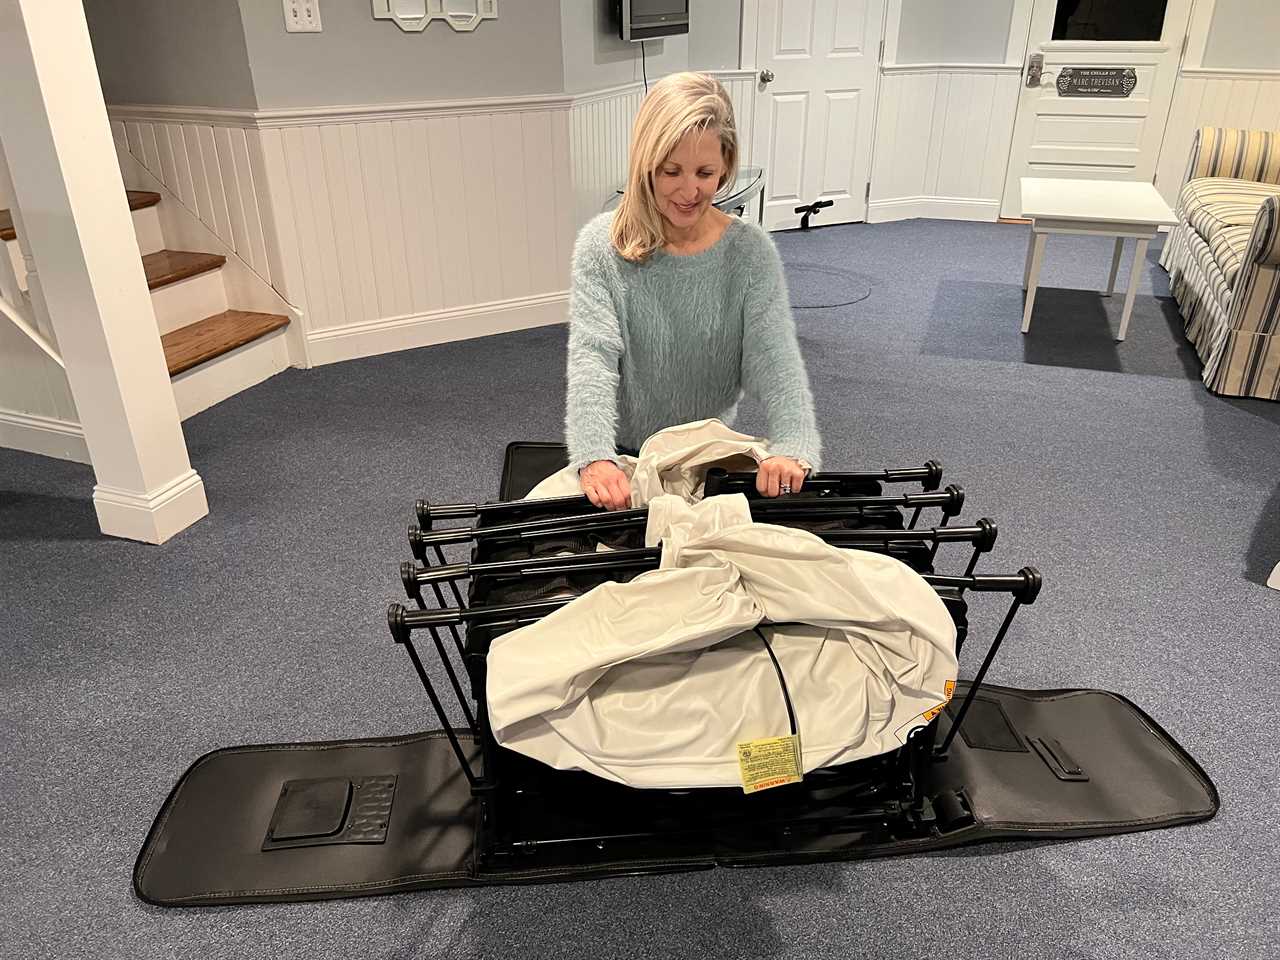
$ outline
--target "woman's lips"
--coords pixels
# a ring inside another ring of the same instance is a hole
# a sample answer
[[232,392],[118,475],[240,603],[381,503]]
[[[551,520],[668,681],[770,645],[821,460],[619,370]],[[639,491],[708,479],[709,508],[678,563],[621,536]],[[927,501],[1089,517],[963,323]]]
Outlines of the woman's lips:
[[697,209],[700,204],[696,203],[686,205],[678,203],[674,204],[679,210],[686,213],[690,213]]

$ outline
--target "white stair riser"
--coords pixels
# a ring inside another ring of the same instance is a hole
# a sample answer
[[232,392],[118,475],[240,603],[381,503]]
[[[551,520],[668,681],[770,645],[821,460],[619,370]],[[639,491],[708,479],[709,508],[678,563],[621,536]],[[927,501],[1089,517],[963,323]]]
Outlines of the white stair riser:
[[[157,208],[153,206],[132,211],[133,224],[140,254],[144,255],[165,249]],[[15,274],[18,279],[21,289],[26,290],[26,268],[22,257],[19,243],[16,239],[4,242],[13,265]]]
[[162,235],[158,211],[157,207],[153,206],[133,211],[132,216],[135,233],[140,252],[143,256],[166,248]]
[[288,351],[283,328],[172,378],[175,399],[180,418],[185,419],[261,382],[289,366]]
[[228,309],[228,303],[220,269],[214,270],[153,290],[151,294],[158,327],[162,335]]

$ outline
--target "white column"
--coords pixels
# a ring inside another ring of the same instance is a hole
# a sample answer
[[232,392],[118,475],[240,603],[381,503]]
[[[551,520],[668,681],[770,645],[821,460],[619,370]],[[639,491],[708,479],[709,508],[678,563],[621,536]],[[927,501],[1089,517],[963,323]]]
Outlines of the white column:
[[190,464],[129,213],[80,0],[0,0],[0,64],[4,65],[4,90],[0,100],[0,133],[43,297],[60,347],[96,478],[93,499],[103,533],[154,543],[161,543],[208,513],[203,483]]

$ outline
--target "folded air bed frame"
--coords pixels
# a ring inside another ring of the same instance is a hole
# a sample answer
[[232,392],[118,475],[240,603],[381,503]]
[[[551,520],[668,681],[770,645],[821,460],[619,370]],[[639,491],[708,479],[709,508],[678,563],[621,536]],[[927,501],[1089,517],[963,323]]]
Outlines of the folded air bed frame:
[[[487,652],[495,637],[541,618],[606,580],[625,581],[657,567],[661,552],[643,545],[647,509],[601,512],[582,497],[521,500],[535,484],[567,462],[561,445],[518,443],[508,446],[498,502],[441,505],[419,500],[408,540],[415,560],[401,565],[402,582],[415,610],[393,602],[387,615],[393,639],[409,656],[440,729],[413,735],[366,740],[236,747],[215,751],[196,761],[174,788],[152,827],[135,866],[134,887],[141,898],[160,905],[196,905],[347,897],[414,889],[555,881],[600,876],[894,855],[1000,839],[1081,837],[1197,822],[1215,815],[1219,798],[1207,774],[1149,716],[1120,695],[1094,690],[1018,690],[986,683],[988,672],[1021,607],[1035,603],[1042,576],[1030,565],[1007,575],[976,573],[978,562],[996,543],[997,527],[989,518],[960,524],[965,491],[942,482],[941,465],[863,473],[818,473],[796,494],[771,500],[757,496],[753,473],[708,472],[704,494],[745,493],[756,521],[801,527],[838,547],[887,553],[916,570],[935,590],[956,624],[958,654],[978,641],[969,622],[969,592],[1005,594],[1010,600],[971,681],[960,681],[948,705],[893,752],[807,773],[801,782],[750,794],[738,789],[641,790],[583,772],[557,770],[498,745],[489,729],[485,697]],[[967,547],[962,574],[935,569],[961,552],[952,543]],[[465,560],[449,562],[446,547],[469,547]]]

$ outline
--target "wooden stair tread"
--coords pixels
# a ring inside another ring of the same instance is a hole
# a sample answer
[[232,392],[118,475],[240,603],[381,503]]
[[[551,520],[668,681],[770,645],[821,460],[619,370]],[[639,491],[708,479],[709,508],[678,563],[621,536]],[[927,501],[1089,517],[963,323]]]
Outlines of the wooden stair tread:
[[[144,191],[126,191],[129,206],[131,210],[138,210],[157,205],[161,201],[161,196],[158,192]],[[2,209],[0,213],[0,241],[11,241],[16,239],[16,231],[13,224],[11,213],[9,209]]]
[[142,261],[147,280],[148,287],[153,290],[221,267],[227,259],[221,255],[199,252],[171,250],[165,249],[143,256]]
[[288,324],[290,320],[287,316],[236,310],[227,310],[166,334],[161,337],[169,373],[173,376],[236,349]]
[[158,192],[126,190],[130,210],[134,211],[154,206],[160,202],[161,196]]

